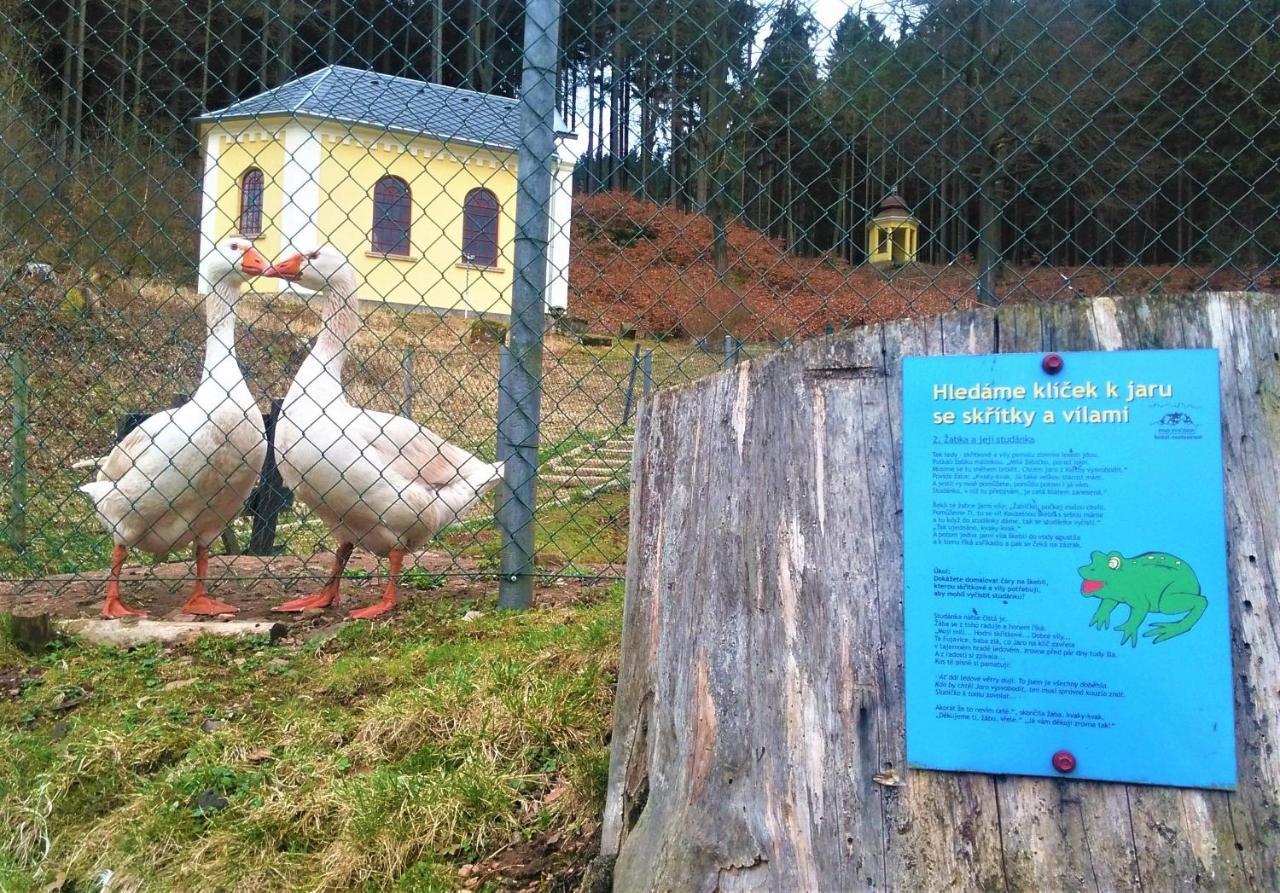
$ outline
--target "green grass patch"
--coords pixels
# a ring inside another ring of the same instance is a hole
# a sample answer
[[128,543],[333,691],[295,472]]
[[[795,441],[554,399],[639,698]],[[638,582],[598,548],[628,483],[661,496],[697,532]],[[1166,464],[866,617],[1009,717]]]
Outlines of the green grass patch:
[[[180,650],[95,648],[64,641],[34,659],[0,641],[0,669],[23,677],[21,692],[0,702],[0,890],[39,890],[60,877],[87,891],[107,869],[122,890],[449,890],[457,888],[457,869],[526,836],[556,829],[570,835],[595,827],[607,773],[606,745],[620,632],[621,588],[617,583],[582,605],[520,613],[495,612],[492,597],[467,602],[420,599],[389,624],[351,623],[328,641],[289,648],[257,640],[204,639]],[[469,606],[485,612],[478,619],[462,620]]]
[[[579,565],[612,565],[619,576],[626,561],[629,514],[629,491],[623,487],[541,508],[536,517],[535,545],[538,567],[553,570],[568,566],[576,567],[578,572],[565,574],[569,576],[588,576]],[[448,548],[460,554],[478,558],[482,567],[498,568],[501,544],[498,529],[490,527],[444,534],[442,538]]]

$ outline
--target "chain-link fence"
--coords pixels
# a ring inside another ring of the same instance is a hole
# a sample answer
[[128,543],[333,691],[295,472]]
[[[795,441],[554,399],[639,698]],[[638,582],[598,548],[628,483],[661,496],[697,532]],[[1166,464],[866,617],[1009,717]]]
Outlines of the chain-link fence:
[[1086,295],[1273,288],[1279,282],[1280,2],[1170,0],[896,0],[852,6],[842,0],[579,0],[563,3],[492,0],[54,0],[0,5],[0,211],[6,430],[0,563],[9,598],[64,597],[95,605],[120,549],[165,554],[194,542],[225,554],[209,588],[226,603],[265,583],[274,597],[329,571],[327,555],[346,543],[401,561],[424,587],[443,574],[491,575],[520,586],[533,577],[616,577],[625,564],[631,423],[644,396],[805,338],[885,319],[1009,301],[1053,301]]

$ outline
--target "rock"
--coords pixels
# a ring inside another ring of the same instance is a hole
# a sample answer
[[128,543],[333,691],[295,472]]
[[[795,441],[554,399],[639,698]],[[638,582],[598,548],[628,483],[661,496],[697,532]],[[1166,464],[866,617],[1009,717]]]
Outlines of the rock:
[[4,616],[2,625],[7,628],[10,639],[26,654],[36,655],[44,651],[45,647],[57,636],[57,630],[49,614],[42,614],[34,616],[10,615]]
[[80,689],[77,688],[66,691],[59,691],[53,698],[49,706],[55,710],[68,710],[84,702],[88,697],[87,693]]
[[57,317],[65,323],[72,323],[91,316],[92,300],[87,290],[78,286],[72,286],[66,290],[58,304],[56,312]]
[[305,640],[308,644],[322,644],[334,638],[344,625],[340,622],[318,628],[309,634]]
[[55,282],[56,278],[51,264],[35,262],[25,262],[21,268],[21,277],[26,278],[33,279],[40,282]]
[[271,659],[268,663],[269,666],[278,667],[283,667],[289,664],[289,660],[279,657]]
[[209,813],[218,811],[225,808],[229,805],[228,801],[222,794],[215,790],[211,789],[207,789],[198,794],[196,800],[196,808],[203,813]]
[[205,719],[201,724],[201,730],[207,734],[211,734],[226,725],[226,721],[219,721],[211,719]]

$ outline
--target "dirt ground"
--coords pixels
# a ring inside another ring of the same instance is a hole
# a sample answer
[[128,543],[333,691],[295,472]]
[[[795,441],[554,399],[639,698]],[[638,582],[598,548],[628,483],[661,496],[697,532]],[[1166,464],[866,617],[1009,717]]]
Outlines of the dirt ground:
[[[293,556],[213,556],[210,560],[208,587],[211,597],[239,606],[235,620],[270,620],[303,627],[321,627],[345,619],[349,611],[377,602],[387,581],[385,562],[357,550],[347,565],[348,575],[342,582],[340,607],[294,614],[274,613],[272,609],[285,601],[317,591],[329,573],[333,555],[321,552],[304,561]],[[107,570],[17,582],[0,582],[0,612],[26,616],[50,615],[62,619],[99,617]],[[399,603],[404,606],[419,598],[464,600],[491,596],[497,588],[496,578],[481,571],[474,560],[453,556],[443,550],[427,550],[406,559],[404,570],[409,573],[400,586]],[[125,604],[146,611],[151,619],[181,621],[204,619],[178,612],[194,582],[194,564],[190,559],[160,563],[128,563],[123,570],[121,592]],[[600,577],[542,582],[534,595],[537,607],[578,603],[584,590],[601,584]],[[415,588],[414,583],[427,579],[415,567],[429,575],[443,574],[445,570],[461,571],[477,576],[445,576],[427,588]]]

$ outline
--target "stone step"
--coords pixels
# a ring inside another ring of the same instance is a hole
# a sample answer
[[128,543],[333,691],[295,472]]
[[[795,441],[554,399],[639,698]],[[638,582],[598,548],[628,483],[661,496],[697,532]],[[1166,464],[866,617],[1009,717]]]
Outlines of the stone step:
[[585,468],[554,468],[543,470],[540,476],[546,478],[565,478],[574,477],[608,479],[620,478],[628,476],[625,472],[617,469]]
[[610,473],[629,471],[630,462],[623,463],[619,462],[609,462],[593,458],[589,458],[577,463],[565,463],[558,466],[557,470],[584,470],[599,471]]
[[606,484],[621,483],[626,479],[610,476],[597,476],[555,475],[553,476],[542,476],[541,481],[546,484],[561,487],[592,487]]

